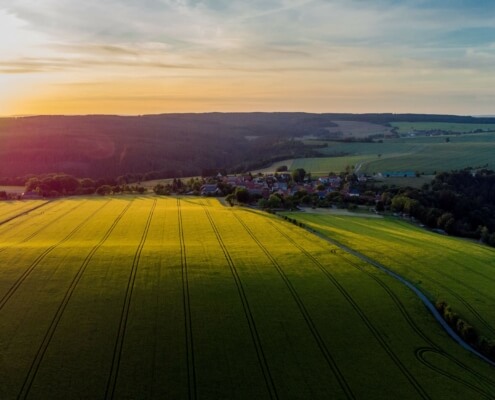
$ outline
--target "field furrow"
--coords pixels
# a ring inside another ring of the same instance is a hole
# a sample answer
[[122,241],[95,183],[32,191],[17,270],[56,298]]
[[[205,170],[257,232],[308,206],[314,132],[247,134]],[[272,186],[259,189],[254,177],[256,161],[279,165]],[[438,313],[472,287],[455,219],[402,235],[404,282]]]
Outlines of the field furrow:
[[116,385],[117,383],[120,364],[125,337],[126,330],[131,300],[135,282],[137,270],[141,256],[142,251],[148,235],[154,211],[156,207],[156,200],[154,200],[137,250],[134,256],[128,283],[127,286],[119,325],[119,329],[112,359],[112,365],[105,395],[105,398],[110,399],[114,399]]
[[288,288],[311,332],[330,368],[335,375],[340,387],[345,394],[346,398],[354,400],[355,396],[345,377],[339,367],[334,358],[328,349],[326,344],[322,338],[313,320],[307,310],[302,300],[289,279],[280,265],[268,250],[254,234],[247,224],[236,214],[233,214],[241,224],[252,239],[260,248],[271,262]]
[[[84,260],[70,284],[57,310],[38,350],[29,370],[28,374],[25,379],[18,398],[21,399],[27,398],[30,390],[46,351],[52,339],[56,329],[71,298],[75,289],[93,256],[111,234],[113,230],[132,203],[129,203],[127,207],[122,210],[103,237],[91,250]],[[102,208],[107,204],[104,204],[92,214],[76,228],[78,230]]]
[[[485,400],[495,398],[494,369],[461,348],[443,330],[413,292],[392,277],[339,247],[275,216],[243,208],[222,206],[216,199],[186,197],[116,196],[57,200],[42,210],[31,212],[0,227],[0,398],[51,399],[85,398],[264,399],[312,398],[317,399],[429,399],[460,398]],[[495,265],[484,248],[466,246],[466,255],[451,239],[432,236],[423,250],[413,247],[421,234],[402,225],[390,225],[381,220],[348,222],[344,219],[328,220],[307,216],[307,222],[361,251],[390,262],[430,293],[440,293],[463,312],[470,313],[489,334],[495,322],[488,311],[492,303],[490,291]],[[421,268],[426,251],[432,264],[427,268]],[[447,268],[437,265],[446,260],[452,264]],[[464,256],[472,261],[464,266]]]
[[212,217],[208,207],[204,207],[205,212],[224,255],[229,265],[241,300],[244,312],[249,328],[260,366],[270,399],[278,399],[278,395],[262,344],[250,306],[250,305],[240,278],[234,263],[224,242]]
[[47,201],[37,201],[35,202],[24,202],[0,203],[0,225],[3,225],[15,219],[25,215],[42,207],[43,207],[50,203]]

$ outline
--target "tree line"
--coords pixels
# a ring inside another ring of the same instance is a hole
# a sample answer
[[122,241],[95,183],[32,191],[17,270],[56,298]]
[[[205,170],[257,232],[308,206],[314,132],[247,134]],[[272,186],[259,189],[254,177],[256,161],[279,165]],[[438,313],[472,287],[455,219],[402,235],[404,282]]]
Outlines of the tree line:
[[77,178],[71,175],[65,174],[44,174],[46,175],[34,176],[28,179],[25,184],[25,192],[33,192],[43,197],[53,197],[97,194],[102,195],[124,193],[145,193],[147,189],[137,184],[131,185],[117,181],[116,179],[110,178],[94,180],[90,178]]
[[377,208],[390,207],[392,211],[403,213],[415,218],[430,228],[442,230],[449,234],[469,238],[478,239],[487,244],[495,247],[495,171],[484,169],[479,171],[468,170],[445,172],[437,175],[431,184],[426,184],[420,189],[407,188],[403,189],[390,189],[383,192]]

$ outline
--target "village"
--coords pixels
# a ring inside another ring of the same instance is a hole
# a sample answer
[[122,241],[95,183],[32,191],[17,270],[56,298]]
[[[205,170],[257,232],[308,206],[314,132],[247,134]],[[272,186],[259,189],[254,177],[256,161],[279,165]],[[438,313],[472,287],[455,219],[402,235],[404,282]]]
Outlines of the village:
[[204,196],[226,196],[226,200],[231,204],[235,202],[257,204],[263,208],[289,208],[293,205],[303,204],[321,207],[327,207],[333,203],[340,203],[347,202],[373,205],[380,200],[380,194],[373,191],[367,190],[367,183],[371,178],[363,174],[358,176],[350,173],[333,174],[323,177],[314,177],[302,169],[297,169],[291,172],[285,171],[265,174],[261,173],[254,174],[228,175],[224,176],[220,174],[207,180],[207,183],[201,186],[200,194]]

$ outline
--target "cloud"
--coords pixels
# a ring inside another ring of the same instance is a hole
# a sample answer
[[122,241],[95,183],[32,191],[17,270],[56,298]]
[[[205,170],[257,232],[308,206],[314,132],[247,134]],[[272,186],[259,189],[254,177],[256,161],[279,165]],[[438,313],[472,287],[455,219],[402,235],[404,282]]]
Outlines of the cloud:
[[325,99],[337,87],[355,90],[359,88],[389,88],[392,84],[402,93],[414,93],[413,88],[421,82],[439,91],[449,86],[465,88],[470,83],[474,91],[487,86],[482,82],[493,82],[491,71],[494,62],[495,2],[484,0],[469,2],[461,0],[139,0],[42,0],[14,0],[0,5],[0,31],[2,35],[0,67],[0,74],[14,76],[42,74],[43,83],[103,81],[119,78],[123,82],[144,77],[188,87],[194,78],[214,80],[220,86],[225,76],[240,85],[270,84],[269,90],[300,95],[311,89],[314,98]]

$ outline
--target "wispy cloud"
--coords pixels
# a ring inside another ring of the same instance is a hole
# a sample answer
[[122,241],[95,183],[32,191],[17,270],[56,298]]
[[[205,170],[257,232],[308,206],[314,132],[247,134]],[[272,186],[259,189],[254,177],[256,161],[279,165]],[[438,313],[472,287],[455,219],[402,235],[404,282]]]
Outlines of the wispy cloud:
[[[315,98],[330,98],[330,90],[355,88],[356,82],[363,87],[383,86],[382,94],[390,93],[390,84],[405,93],[420,82],[438,89],[452,85],[464,88],[466,82],[481,90],[491,81],[491,69],[495,60],[495,3],[487,0],[468,2],[461,0],[126,0],[43,0],[14,0],[0,5],[0,26],[2,58],[0,62],[0,75],[43,75],[46,82],[53,83],[96,78],[99,82],[117,76],[128,79],[144,76],[178,82],[188,87],[187,78],[205,76],[219,84],[227,73],[240,81],[259,85],[259,79],[284,85],[284,93],[299,93],[305,85],[312,90],[322,90]],[[318,87],[315,80],[327,83]],[[285,77],[284,84],[279,78],[279,73]],[[367,98],[372,98],[371,88]]]

